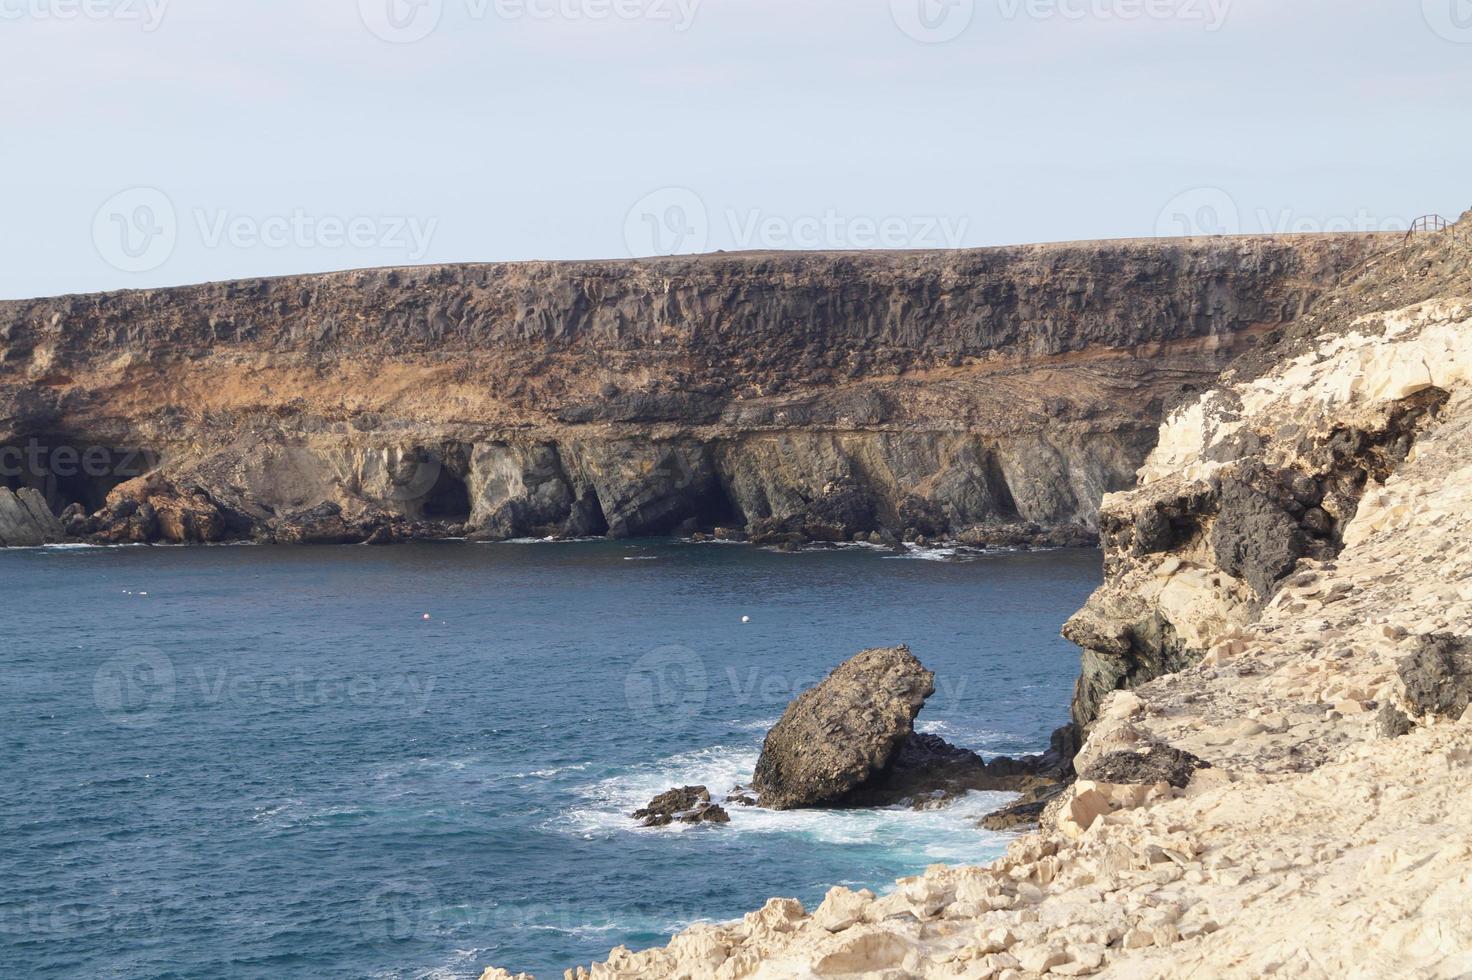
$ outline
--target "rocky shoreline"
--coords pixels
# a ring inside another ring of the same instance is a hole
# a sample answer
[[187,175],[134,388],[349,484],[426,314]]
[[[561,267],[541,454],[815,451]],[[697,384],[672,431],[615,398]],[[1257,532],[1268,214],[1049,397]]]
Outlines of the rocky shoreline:
[[[724,802],[736,806],[761,806],[770,810],[871,808],[901,806],[923,809],[943,807],[974,790],[1052,794],[1072,780],[1071,728],[1058,731],[1048,753],[1016,759],[998,756],[989,762],[973,751],[951,745],[937,735],[917,733],[914,721],[935,689],[934,676],[906,646],[866,650],[840,665],[821,682],[798,695],[767,734],[749,787],[735,786]],[[713,801],[707,786],[686,787],[668,790],[631,815],[645,826],[664,826],[673,822],[725,824],[729,813]],[[991,815],[1004,823],[1016,814]]]
[[[1471,213],[1448,232],[1424,236],[1362,271],[1268,349],[1239,362],[1211,389],[1171,412],[1133,490],[1106,497],[1100,516],[1107,581],[1067,630],[1086,650],[1073,716],[1087,738],[1072,762],[1081,777],[1050,801],[1034,801],[1041,829],[1015,840],[1004,859],[982,868],[932,867],[883,895],[835,887],[815,910],[778,898],[738,922],[693,926],[661,950],[615,950],[606,962],[569,971],[569,978],[746,977],[1033,978],[1046,976],[1171,977],[1462,977],[1472,970],[1472,716],[1472,241]],[[483,980],[507,980],[507,972],[490,968]]]

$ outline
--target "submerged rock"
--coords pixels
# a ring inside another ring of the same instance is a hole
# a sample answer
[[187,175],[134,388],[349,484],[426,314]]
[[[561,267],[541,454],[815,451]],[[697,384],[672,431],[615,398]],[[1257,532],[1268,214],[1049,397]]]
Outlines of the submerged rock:
[[666,826],[674,823],[697,824],[701,823],[724,824],[730,822],[729,814],[724,808],[711,802],[710,792],[703,786],[687,786],[669,790],[654,798],[647,807],[635,811],[631,816],[646,827]]
[[1035,785],[1025,790],[1017,800],[983,817],[978,825],[984,829],[999,831],[1011,830],[1038,823],[1048,805],[1067,791],[1071,784],[1071,780],[1055,781],[1039,780]]

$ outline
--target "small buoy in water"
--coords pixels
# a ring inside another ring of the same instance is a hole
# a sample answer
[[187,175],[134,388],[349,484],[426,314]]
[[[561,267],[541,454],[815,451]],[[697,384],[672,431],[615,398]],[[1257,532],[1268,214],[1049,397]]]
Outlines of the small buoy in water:
[[427,613],[421,618],[425,621],[431,621],[431,615]]
[[742,616],[742,624],[750,624],[751,620],[750,616]]

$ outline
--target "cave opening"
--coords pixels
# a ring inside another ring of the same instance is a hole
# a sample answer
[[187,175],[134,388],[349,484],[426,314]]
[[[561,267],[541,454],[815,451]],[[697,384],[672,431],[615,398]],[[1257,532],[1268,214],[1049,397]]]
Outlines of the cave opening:
[[102,445],[63,434],[37,434],[0,445],[0,485],[13,491],[29,488],[40,492],[53,512],[59,514],[73,504],[80,504],[89,515],[105,507],[108,495],[119,485],[152,471],[159,463],[158,454],[150,450]]
[[985,471],[985,481],[993,499],[997,511],[997,515],[1001,520],[1012,522],[1021,521],[1021,516],[1000,460],[995,452],[988,452],[986,456]]
[[610,526],[601,502],[596,492],[591,490],[574,501],[572,512],[566,525],[570,533],[581,536],[600,537],[609,534]]
[[701,527],[707,529],[718,527],[744,527],[747,522],[733,497],[729,486],[723,478],[716,476],[695,499],[696,519]]
[[472,510],[468,486],[465,480],[447,465],[442,465],[435,483],[425,498],[422,510],[425,519],[465,524],[470,518]]

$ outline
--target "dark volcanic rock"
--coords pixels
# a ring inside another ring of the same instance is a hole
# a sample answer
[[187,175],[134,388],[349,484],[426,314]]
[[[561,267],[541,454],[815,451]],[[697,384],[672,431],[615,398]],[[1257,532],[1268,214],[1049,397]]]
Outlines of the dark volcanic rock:
[[362,543],[369,535],[362,530],[350,526],[344,518],[341,507],[334,503],[328,502],[311,509],[292,514],[273,529],[276,543],[306,545],[331,545],[355,543]]
[[913,732],[913,720],[934,690],[934,677],[905,646],[866,650],[838,667],[826,679],[794,700],[766,738],[753,782],[762,805],[777,810],[833,804],[886,767]]
[[1156,745],[1144,752],[1117,752],[1104,755],[1089,765],[1079,777],[1091,781],[1119,784],[1150,784],[1165,782],[1176,788],[1186,788],[1198,769],[1210,768],[1210,764],[1191,754],[1170,746]]
[[1405,713],[1394,706],[1386,703],[1378,712],[1376,720],[1378,733],[1385,738],[1398,738],[1409,733],[1413,726],[1411,721]]
[[1472,638],[1443,634],[1420,637],[1417,650],[1399,663],[1398,669],[1405,686],[1407,703],[1418,714],[1431,714],[1455,720],[1461,718],[1472,698]]
[[953,746],[936,735],[916,733],[904,740],[885,768],[835,801],[838,806],[871,807],[891,806],[909,799],[918,806],[933,805],[948,801],[974,788],[983,788],[991,779],[983,759],[974,752]]
[[1006,831],[1037,823],[1049,803],[1060,795],[1073,783],[1072,779],[1055,782],[1040,782],[1024,792],[1018,800],[983,817],[978,823],[982,828],[995,831]]
[[666,826],[676,822],[690,824],[706,823],[721,824],[729,823],[730,819],[726,809],[712,803],[709,792],[705,786],[688,786],[669,790],[654,798],[647,807],[635,811],[631,816],[647,827]]
[[835,801],[832,805],[847,807],[885,807],[907,802],[919,810],[944,805],[973,790],[994,791],[1017,791],[1055,785],[1065,764],[1051,753],[1017,759],[999,756],[988,763],[973,751],[951,745],[937,735],[916,733],[905,739],[885,768]]
[[1212,527],[1211,542],[1219,567],[1236,577],[1246,579],[1260,595],[1271,595],[1275,584],[1293,568],[1298,558],[1308,552],[1299,525],[1276,500],[1254,487],[1236,480],[1223,479],[1220,486],[1217,518]]

